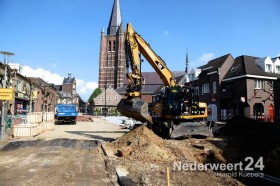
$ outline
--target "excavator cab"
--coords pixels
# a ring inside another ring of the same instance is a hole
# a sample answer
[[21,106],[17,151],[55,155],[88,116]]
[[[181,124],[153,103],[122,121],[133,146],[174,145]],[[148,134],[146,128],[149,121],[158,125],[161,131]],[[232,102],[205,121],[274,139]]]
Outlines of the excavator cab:
[[191,119],[195,118],[198,120],[202,120],[207,118],[207,108],[206,104],[200,103],[199,100],[198,92],[195,88],[191,87],[183,86],[176,86],[172,87],[165,87],[165,90],[164,90],[159,94],[153,96],[152,103],[152,112],[153,117],[163,117],[178,119]]
[[204,136],[212,136],[212,132],[210,128],[206,126],[207,112],[207,104],[199,102],[198,90],[192,87],[182,86],[175,86],[173,87],[165,87],[165,90],[158,94],[153,96],[152,103],[152,108],[153,128],[155,133],[165,138],[176,138],[186,136],[191,136],[195,135]]
[[164,103],[166,103],[165,107],[165,115],[171,115],[178,118],[178,117],[181,118],[185,116],[194,115],[201,118],[202,119],[207,117],[206,112],[207,107],[201,107],[199,102],[198,91],[195,89],[191,87],[183,86],[176,86],[174,87],[169,87],[167,88],[165,93],[166,97],[165,98]]

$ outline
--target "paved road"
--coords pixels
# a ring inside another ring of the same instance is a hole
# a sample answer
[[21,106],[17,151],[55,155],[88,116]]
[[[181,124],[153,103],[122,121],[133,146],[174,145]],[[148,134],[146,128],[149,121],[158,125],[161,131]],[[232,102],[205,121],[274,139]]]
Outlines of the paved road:
[[48,131],[41,134],[36,137],[36,139],[55,139],[59,138],[76,139],[92,140],[105,141],[110,141],[115,139],[123,135],[127,130],[119,129],[121,128],[117,125],[102,118],[94,118],[94,122],[79,122],[75,125],[55,125],[55,130],[53,131]]
[[117,126],[99,118],[94,118],[94,122],[77,123],[77,125],[56,125],[54,131],[47,131],[34,138],[18,139],[8,144],[4,149],[0,150],[0,185],[41,185],[39,186],[50,185],[112,185],[105,169],[105,164],[99,146],[102,141],[112,140],[122,135],[125,131],[121,129]]

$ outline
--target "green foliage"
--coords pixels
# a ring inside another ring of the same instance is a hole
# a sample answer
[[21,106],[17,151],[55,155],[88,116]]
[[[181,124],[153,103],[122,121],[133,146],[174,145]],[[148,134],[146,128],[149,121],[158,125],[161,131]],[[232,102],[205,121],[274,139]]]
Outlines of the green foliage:
[[94,98],[96,98],[100,93],[101,95],[102,91],[100,88],[96,88],[91,95],[88,100],[88,102],[92,102]]

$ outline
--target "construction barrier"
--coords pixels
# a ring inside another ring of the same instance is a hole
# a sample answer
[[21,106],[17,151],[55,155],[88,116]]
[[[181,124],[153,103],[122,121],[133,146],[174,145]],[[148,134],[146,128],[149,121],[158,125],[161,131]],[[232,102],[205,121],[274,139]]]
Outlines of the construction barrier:
[[33,112],[31,113],[27,113],[26,116],[26,122],[29,123],[33,124],[34,123],[38,123],[42,122],[42,113],[40,112]]
[[44,120],[45,121],[50,122],[54,121],[54,112],[46,112],[43,114]]
[[19,125],[14,125],[13,130],[14,137],[29,137],[38,135],[40,130],[42,130],[39,128],[41,127],[36,124],[17,124]]
[[[12,125],[11,123],[12,130],[14,137],[28,137],[35,136],[45,131],[50,131],[54,130],[54,112],[44,112],[46,113],[38,112],[34,112],[32,113],[27,113],[25,117],[25,115],[19,116],[15,116],[8,119],[12,120]],[[42,123],[42,119],[44,119],[43,121]]]
[[54,122],[45,122],[43,123],[44,127],[44,130],[49,131],[54,130]]

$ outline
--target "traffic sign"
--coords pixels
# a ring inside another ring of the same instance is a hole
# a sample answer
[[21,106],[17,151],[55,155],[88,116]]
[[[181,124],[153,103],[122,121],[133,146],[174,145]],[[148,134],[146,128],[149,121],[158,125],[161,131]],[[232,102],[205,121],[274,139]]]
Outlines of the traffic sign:
[[14,98],[14,89],[12,88],[0,88],[0,100],[13,100]]

